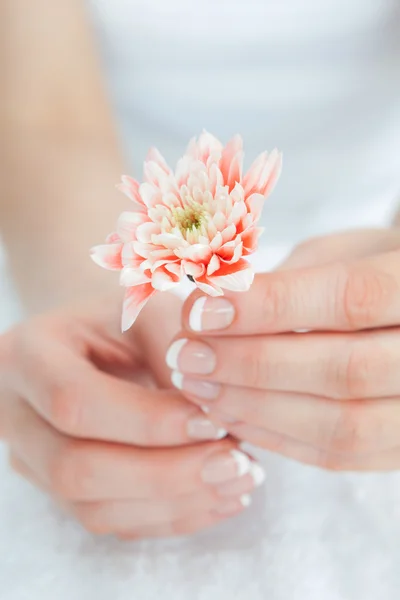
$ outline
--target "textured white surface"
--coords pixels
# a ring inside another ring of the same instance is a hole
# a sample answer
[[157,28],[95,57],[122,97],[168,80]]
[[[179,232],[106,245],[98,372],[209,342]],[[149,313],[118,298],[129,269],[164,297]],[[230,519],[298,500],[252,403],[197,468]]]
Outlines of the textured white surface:
[[[238,130],[244,135],[250,155],[276,143],[284,150],[286,163],[283,180],[266,211],[266,240],[295,239],[348,226],[380,225],[393,207],[395,193],[399,190],[400,120],[399,101],[398,2],[391,0],[272,1],[172,0],[95,0],[97,20],[114,100],[133,163],[138,166],[149,144],[157,144],[171,159],[181,152],[189,135],[205,127],[226,139]],[[131,544],[91,537],[70,520],[63,517],[47,499],[9,472],[0,448],[0,600],[222,600],[398,600],[400,587],[400,475],[347,475],[326,473],[257,451],[268,478],[243,515],[217,529],[187,540],[155,541]],[[16,318],[16,303],[0,273],[0,328]],[[258,267],[265,270],[288,252],[283,245],[257,257]],[[225,35],[226,5],[236,34],[232,40]],[[291,19],[282,14],[286,5],[292,6]],[[191,11],[197,7],[199,14],[194,19]]]

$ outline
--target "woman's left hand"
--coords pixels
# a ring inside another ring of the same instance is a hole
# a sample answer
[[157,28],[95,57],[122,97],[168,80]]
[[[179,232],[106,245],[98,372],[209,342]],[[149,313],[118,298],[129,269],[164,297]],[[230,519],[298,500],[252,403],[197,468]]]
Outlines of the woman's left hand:
[[168,350],[167,361],[173,372],[172,381],[191,400],[207,409],[211,418],[225,427],[235,437],[304,462],[332,469],[367,470],[391,470],[400,468],[400,229],[353,232],[312,240],[298,247],[280,270],[256,276],[250,292],[215,298],[205,297],[196,292],[187,301],[184,312],[184,331]]

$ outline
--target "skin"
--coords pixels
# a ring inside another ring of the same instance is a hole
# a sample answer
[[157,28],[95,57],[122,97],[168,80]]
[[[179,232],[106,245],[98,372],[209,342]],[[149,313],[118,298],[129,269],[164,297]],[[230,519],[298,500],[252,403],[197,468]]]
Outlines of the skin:
[[[216,365],[212,373],[202,376],[186,374],[186,378],[220,383],[217,399],[209,401],[210,417],[225,425],[238,438],[303,462],[334,470],[394,470],[400,468],[400,285],[400,229],[350,232],[311,240],[299,246],[280,269],[273,273],[258,275],[249,293],[229,296],[236,310],[236,318],[226,330],[200,334],[189,330],[189,314],[197,293],[186,302],[183,323],[186,330],[182,335],[207,345],[215,354]],[[179,357],[180,365],[188,363],[189,342]],[[194,394],[186,394],[191,401],[200,402]],[[305,328],[309,332],[293,333]]]
[[[2,0],[0,7],[0,147],[0,232],[8,254],[9,266],[26,317],[21,324],[0,337],[0,434],[10,450],[10,466],[26,479],[49,493],[91,532],[116,534],[123,538],[189,534],[216,523],[243,510],[238,498],[254,488],[250,475],[222,486],[204,484],[200,475],[206,459],[238,446],[232,439],[212,441],[190,439],[187,432],[188,419],[204,414],[171,388],[163,357],[169,341],[179,328],[180,303],[172,297],[163,300],[162,311],[156,301],[150,304],[128,336],[120,334],[121,296],[106,296],[107,290],[120,289],[113,275],[94,266],[89,257],[89,248],[104,239],[120,212],[131,207],[114,188],[125,168],[103,82],[96,50],[82,0]],[[167,309],[169,318],[161,327],[160,317]]]

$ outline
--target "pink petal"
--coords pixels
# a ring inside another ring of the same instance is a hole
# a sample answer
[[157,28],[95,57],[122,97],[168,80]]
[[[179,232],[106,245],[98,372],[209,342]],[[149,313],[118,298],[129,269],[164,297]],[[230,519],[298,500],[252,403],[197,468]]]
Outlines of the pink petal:
[[139,189],[140,195],[143,200],[143,202],[148,208],[152,208],[158,204],[162,204],[162,195],[159,189],[147,182],[141,184]]
[[219,211],[217,212],[216,212],[213,218],[213,221],[218,230],[221,231],[226,227],[227,223],[227,219],[224,213],[220,211]]
[[145,284],[139,285],[127,289],[125,295],[123,306],[122,319],[122,331],[124,332],[128,330],[134,323],[141,310],[153,294],[157,293],[149,282]]
[[175,173],[175,177],[178,187],[180,187],[185,184],[186,184],[190,173],[190,168],[192,160],[188,156],[184,156],[178,161]]
[[244,177],[242,183],[246,196],[255,191],[261,175],[265,165],[268,159],[268,153],[263,151],[256,159],[253,163]]
[[123,245],[122,243],[115,243],[113,244],[108,244],[100,245],[96,246],[91,249],[91,257],[94,262],[98,265],[106,269],[111,270],[122,270],[122,265],[121,256]]
[[239,202],[244,200],[245,199],[244,190],[241,184],[237,183],[233,189],[230,193],[230,196],[234,203],[235,202]]
[[179,283],[179,279],[171,273],[167,273],[164,269],[160,268],[155,271],[152,276],[152,284],[153,288],[159,291],[165,291],[170,289],[174,287]]
[[195,139],[190,142],[186,153],[196,159],[201,160],[205,164],[210,156],[212,154],[216,155],[221,153],[223,149],[221,142],[215,137],[211,134],[204,130],[197,141]]
[[208,265],[207,270],[207,276],[209,276],[220,269],[220,261],[217,255],[214,254],[211,259]]
[[170,249],[173,249],[188,245],[186,241],[181,237],[178,236],[171,233],[161,233],[153,236],[151,242],[156,245],[163,246]]
[[260,192],[266,197],[266,190],[270,188],[272,191],[272,188],[279,176],[280,171],[282,162],[282,158],[280,154],[277,149],[274,149],[269,156],[267,161],[264,167],[259,180]]
[[141,269],[128,267],[124,267],[121,273],[120,278],[120,285],[127,287],[131,287],[151,282],[149,278]]
[[182,276],[182,265],[180,261],[178,261],[173,263],[171,262],[165,264],[165,269],[169,272],[176,276],[177,280],[180,280]]
[[143,257],[139,256],[135,251],[133,242],[128,242],[130,243],[125,243],[123,247],[121,256],[122,260],[122,264],[124,267],[127,266],[134,268],[139,268],[143,261]]
[[121,183],[116,186],[118,190],[125,194],[129,198],[138,205],[141,211],[144,209],[144,204],[142,199],[139,193],[139,182],[132,178],[124,174],[121,178]]
[[199,244],[194,244],[184,248],[178,248],[174,251],[176,255],[180,258],[198,263],[199,262],[208,263],[211,258],[212,254],[211,249],[209,245],[207,246]]
[[208,188],[212,195],[214,195],[218,187],[224,186],[224,181],[223,176],[219,168],[216,164],[212,164],[209,170],[209,176],[208,174],[209,179]]
[[232,210],[229,215],[227,221],[230,225],[232,222],[235,226],[247,213],[247,207],[244,201],[240,202],[236,202],[233,206]]
[[117,224],[118,233],[123,241],[126,242],[133,241],[136,237],[136,231],[138,226],[148,221],[148,217],[145,213],[135,212],[129,212],[127,211],[120,214]]
[[209,278],[204,276],[199,279],[196,279],[195,282],[198,288],[205,293],[209,295],[214,297],[223,295],[223,291],[217,284],[213,282],[213,278]]
[[144,174],[145,180],[153,186],[160,188],[164,187],[168,176],[164,169],[155,162],[151,161],[144,163]]
[[161,229],[159,224],[151,221],[142,224],[137,227],[136,232],[136,237],[138,241],[147,244],[153,243],[152,240],[152,235],[159,234]]
[[216,252],[221,246],[224,242],[224,240],[221,232],[218,232],[215,236],[210,243],[210,249],[214,252]]
[[267,197],[273,190],[280,176],[282,168],[282,155],[283,154],[279,153],[275,165],[265,186],[263,190],[264,196]]
[[247,198],[246,203],[250,214],[251,214],[253,222],[258,221],[261,215],[263,207],[265,202],[265,196],[259,193],[254,193]]
[[186,275],[191,275],[194,279],[199,278],[203,276],[205,272],[205,267],[203,263],[195,263],[188,261],[183,260],[185,261],[182,261],[182,266]]
[[223,265],[216,275],[210,278],[210,282],[217,286],[228,290],[237,292],[242,291],[247,291],[250,287],[254,278],[254,273],[250,264],[242,258],[237,263],[230,265]]
[[121,241],[121,239],[118,233],[117,232],[113,232],[106,237],[106,243],[109,244],[116,243],[120,243]]
[[246,231],[241,234],[241,238],[243,243],[243,254],[246,255],[253,253],[257,248],[258,240],[260,236],[263,232],[265,228],[252,227]]
[[231,241],[223,245],[218,251],[218,255],[225,263],[230,264],[236,263],[241,258],[243,251],[243,243],[240,241],[239,243],[235,241]]
[[220,168],[224,179],[224,183],[229,186],[229,191],[233,190],[236,183],[241,181],[242,173],[243,147],[243,142],[241,136],[237,135],[226,145],[223,151],[220,163]]
[[236,235],[236,228],[234,224],[230,224],[221,232],[222,238],[222,242],[223,244],[227,242],[232,240]]
[[171,170],[168,166],[164,158],[161,154],[156,148],[152,147],[149,151],[146,158],[146,162],[150,162],[150,161],[154,162],[167,174],[171,174]]

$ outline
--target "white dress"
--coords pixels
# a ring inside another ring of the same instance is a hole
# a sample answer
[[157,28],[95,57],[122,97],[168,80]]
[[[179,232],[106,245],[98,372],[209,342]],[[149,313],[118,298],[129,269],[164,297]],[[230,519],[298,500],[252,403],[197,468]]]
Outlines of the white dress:
[[[243,135],[249,160],[262,150],[278,146],[284,153],[284,174],[264,213],[265,244],[258,256],[258,267],[268,269],[287,253],[295,242],[315,234],[349,227],[383,225],[392,217],[400,190],[400,6],[397,0],[126,0],[92,0],[91,7],[110,92],[133,175],[138,175],[147,148],[154,144],[174,163],[190,137],[205,128],[225,141],[238,131]],[[267,482],[245,514],[213,530],[189,539],[124,544],[90,537],[76,524],[61,516],[47,499],[7,472],[5,463],[0,465],[0,593],[3,600],[160,600],[396,600],[400,594],[400,477],[396,474],[335,474],[323,472],[256,450],[267,471]],[[1,326],[13,317],[14,301],[8,312],[3,308]]]

